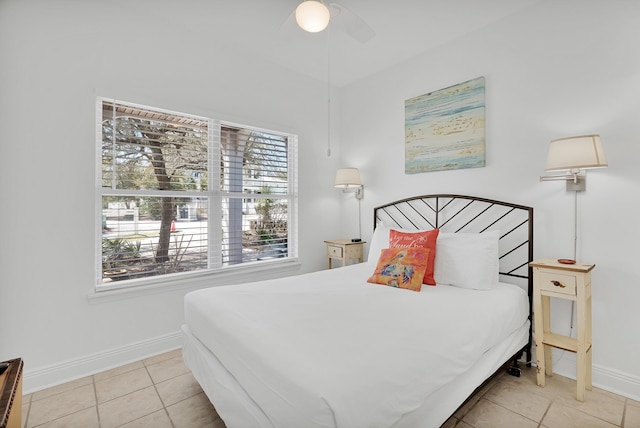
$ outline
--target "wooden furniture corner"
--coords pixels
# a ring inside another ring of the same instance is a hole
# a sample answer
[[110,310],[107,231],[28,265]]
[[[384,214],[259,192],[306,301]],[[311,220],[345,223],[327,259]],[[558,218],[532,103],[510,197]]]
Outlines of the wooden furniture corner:
[[21,428],[22,400],[22,379],[23,361],[19,358],[7,361],[9,365],[5,372],[0,375],[0,428]]

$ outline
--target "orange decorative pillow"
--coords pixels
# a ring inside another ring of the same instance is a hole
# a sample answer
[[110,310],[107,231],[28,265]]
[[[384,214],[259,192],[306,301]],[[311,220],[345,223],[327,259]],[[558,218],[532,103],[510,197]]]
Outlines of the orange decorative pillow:
[[436,251],[436,243],[439,232],[439,229],[435,229],[426,231],[414,232],[404,232],[392,229],[391,228],[389,236],[389,245],[391,248],[406,247],[420,247],[430,249],[426,271],[423,280],[423,284],[436,285],[436,282],[434,278],[434,270]]
[[366,282],[380,284],[417,291],[421,290],[424,274],[427,267],[430,249],[417,247],[415,248],[391,248],[382,250],[374,273]]

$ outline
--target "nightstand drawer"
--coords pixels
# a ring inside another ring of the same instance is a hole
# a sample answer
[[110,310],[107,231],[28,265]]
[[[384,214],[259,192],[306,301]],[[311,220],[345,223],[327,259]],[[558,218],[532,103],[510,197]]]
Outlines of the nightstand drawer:
[[343,249],[344,248],[335,246],[327,245],[327,254],[329,257],[338,258],[342,258],[343,256]]
[[565,275],[556,273],[538,272],[535,281],[540,290],[543,290],[566,295],[576,296],[576,279],[575,275]]

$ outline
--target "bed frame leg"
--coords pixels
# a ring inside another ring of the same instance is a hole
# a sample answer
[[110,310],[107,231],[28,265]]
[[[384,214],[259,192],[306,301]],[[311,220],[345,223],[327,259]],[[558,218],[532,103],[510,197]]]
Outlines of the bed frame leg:
[[518,365],[518,357],[514,357],[512,361],[512,365],[508,368],[507,373],[512,376],[519,377],[520,377],[521,373],[521,370]]

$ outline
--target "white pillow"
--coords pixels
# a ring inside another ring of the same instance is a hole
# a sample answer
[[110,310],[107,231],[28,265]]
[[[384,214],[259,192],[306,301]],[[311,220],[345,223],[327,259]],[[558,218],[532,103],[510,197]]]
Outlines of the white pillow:
[[498,243],[500,235],[499,230],[481,233],[440,233],[437,240],[434,273],[434,278],[437,284],[447,284],[472,289],[487,290],[496,286],[499,279],[499,252]]
[[373,266],[374,269],[377,265],[377,262],[383,249],[389,248],[389,241],[390,227],[383,225],[377,225],[372,236],[368,254],[367,263]]

